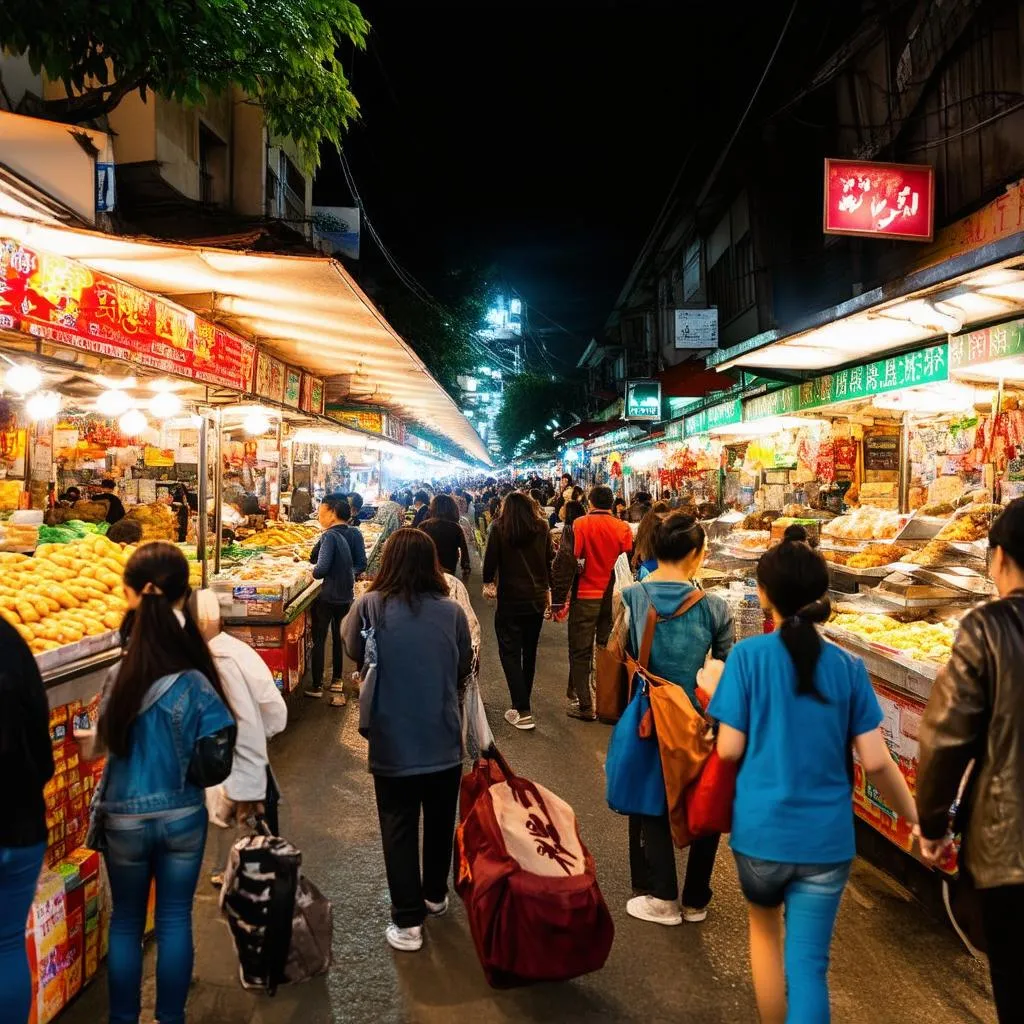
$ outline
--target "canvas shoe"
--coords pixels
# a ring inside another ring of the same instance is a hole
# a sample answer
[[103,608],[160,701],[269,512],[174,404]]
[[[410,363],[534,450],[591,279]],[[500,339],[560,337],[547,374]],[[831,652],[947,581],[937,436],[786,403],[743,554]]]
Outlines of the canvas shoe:
[[683,920],[689,923],[701,923],[705,921],[708,915],[707,907],[699,909],[682,906],[681,911]]
[[520,730],[524,731],[533,730],[535,727],[535,722],[532,714],[522,714],[514,709],[509,709],[504,716],[506,721],[511,725]]
[[628,900],[626,908],[628,914],[636,919],[667,926],[677,926],[682,924],[682,915],[678,904],[673,901],[662,900],[651,896],[639,896]]
[[328,692],[335,693],[344,693],[344,681],[341,679],[334,679],[328,688]]
[[321,699],[323,695],[323,691],[322,687],[319,688],[310,686],[305,691],[305,696],[314,699]]
[[441,902],[437,903],[427,900],[423,900],[429,916],[435,918],[444,916],[448,912],[449,906],[449,898],[446,896]]
[[587,722],[593,722],[597,720],[596,712],[592,709],[582,709],[578,703],[570,706],[567,710],[567,716],[574,719]]
[[423,944],[422,927],[401,928],[393,923],[387,926],[385,934],[386,940],[391,947],[399,951],[413,952],[421,950]]

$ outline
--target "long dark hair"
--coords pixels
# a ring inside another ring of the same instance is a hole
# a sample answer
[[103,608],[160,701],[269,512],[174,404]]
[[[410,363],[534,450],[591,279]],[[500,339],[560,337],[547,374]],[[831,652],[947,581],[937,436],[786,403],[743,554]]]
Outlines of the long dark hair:
[[[695,552],[703,550],[706,543],[706,533],[695,517],[679,511],[657,517],[652,528],[650,544],[651,552],[659,562],[676,563],[681,562]],[[645,519],[653,517],[653,510],[646,515]]]
[[644,516],[640,523],[634,544],[634,552],[632,562],[633,569],[637,569],[642,562],[654,557],[653,542],[654,532],[664,516],[671,510],[666,502],[656,502]]
[[414,609],[419,607],[421,596],[432,594],[448,597],[448,586],[438,560],[437,550],[433,540],[425,533],[418,529],[403,527],[390,536],[384,546],[380,568],[369,591],[380,593],[385,600],[394,597],[401,598]]
[[782,618],[778,631],[796,669],[798,695],[812,696],[821,703],[828,703],[816,686],[814,676],[823,645],[814,624],[826,622],[832,612],[828,596],[829,572],[824,558],[807,544],[807,533],[801,526],[793,525],[786,529],[783,540],[760,558],[757,570],[757,580],[773,606]]
[[438,520],[458,523],[460,518],[459,508],[454,498],[447,494],[437,494],[430,502],[428,518]]
[[210,652],[186,602],[183,627],[174,613],[174,605],[190,593],[188,563],[181,551],[170,542],[158,541],[140,546],[129,560],[124,571],[124,584],[141,595],[138,607],[125,615],[121,631],[125,652],[98,728],[100,737],[115,755],[128,756],[131,745],[131,731],[149,687],[160,678],[174,673],[195,670],[204,675],[224,702],[230,708]]
[[519,492],[512,492],[504,499],[496,528],[499,532],[503,541],[513,548],[525,545],[539,534],[546,532],[548,527],[540,512],[539,507],[532,498]]

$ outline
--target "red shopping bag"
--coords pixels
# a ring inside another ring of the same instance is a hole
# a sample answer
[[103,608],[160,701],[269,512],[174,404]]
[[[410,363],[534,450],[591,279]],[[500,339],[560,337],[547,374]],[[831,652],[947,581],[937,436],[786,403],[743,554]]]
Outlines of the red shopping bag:
[[697,778],[686,790],[686,822],[691,838],[727,833],[731,830],[733,806],[739,762],[725,760],[719,757],[717,750],[713,749]]
[[462,782],[459,825],[456,835],[456,889],[466,905],[473,940],[488,982],[495,987],[509,987],[537,982],[567,980],[602,968],[614,939],[614,925],[597,883],[595,862],[581,840],[572,807],[543,787],[514,774],[496,749],[489,758],[480,759]]

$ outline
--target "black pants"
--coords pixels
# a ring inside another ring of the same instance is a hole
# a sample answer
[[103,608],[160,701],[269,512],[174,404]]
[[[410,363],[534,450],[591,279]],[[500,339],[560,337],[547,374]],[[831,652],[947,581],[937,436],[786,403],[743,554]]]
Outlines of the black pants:
[[318,598],[311,607],[313,644],[311,657],[312,665],[312,686],[316,689],[322,689],[323,681],[326,637],[329,629],[332,637],[332,680],[341,680],[343,668],[342,656],[343,652],[340,631],[341,623],[351,606],[351,603],[338,604],[330,603]]
[[[629,815],[629,850],[632,889],[639,894],[647,894],[659,899],[673,901],[680,898],[674,848],[667,814],[657,817]],[[710,903],[712,896],[710,882],[721,836],[716,835],[695,839],[688,849],[688,857],[681,904],[690,909],[703,909]]]
[[612,596],[614,591],[610,582],[605,594],[601,599],[577,599],[571,602],[568,619],[569,670],[569,686],[579,703],[581,710],[590,711],[593,707],[590,683],[593,665],[593,653],[595,640],[600,647],[607,644],[613,623]]
[[[452,864],[454,831],[461,772],[460,765],[440,772],[400,777],[374,776],[375,790],[388,885],[392,904],[391,913],[393,922],[404,929],[421,925],[426,915],[424,899],[438,904],[445,899],[448,889],[448,877]],[[419,825],[421,808],[423,817],[422,874],[420,867]]]
[[522,714],[531,714],[531,696],[535,675],[537,650],[544,619],[542,612],[534,612],[510,614],[499,609],[495,613],[495,630],[498,643],[500,659],[507,682],[513,707]]
[[1024,974],[1021,969],[1024,958],[1024,934],[1021,929],[1021,923],[1024,918],[1024,884],[977,890],[981,900],[982,922],[988,949],[989,964],[999,1024],[1018,1024],[1024,1020]]

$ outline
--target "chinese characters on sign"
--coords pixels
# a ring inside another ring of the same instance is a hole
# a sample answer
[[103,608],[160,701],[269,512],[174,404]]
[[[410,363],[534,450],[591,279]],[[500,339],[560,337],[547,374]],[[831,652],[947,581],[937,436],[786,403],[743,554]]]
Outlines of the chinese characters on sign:
[[950,367],[954,370],[1024,354],[1024,319],[954,336],[949,341],[949,357]]
[[736,398],[732,400],[714,405],[690,416],[684,417],[683,426],[684,436],[691,437],[708,431],[717,427],[737,423],[742,420],[742,410],[740,401]]
[[828,234],[842,234],[880,236],[928,242],[932,240],[934,207],[934,172],[931,166],[874,163],[863,161],[846,161],[826,159],[824,190],[824,231]]
[[752,398],[743,403],[743,420],[747,421],[810,410],[834,403],[870,397],[890,391],[948,380],[950,365],[957,366],[952,360],[952,344],[941,343],[911,352],[838,371]]
[[55,255],[34,251],[11,239],[0,240],[0,326],[23,330],[41,339],[146,366],[168,374],[243,391],[249,391],[255,346],[185,310],[133,286],[92,271],[77,262]]
[[634,419],[656,421],[661,418],[661,384],[656,381],[626,381],[625,419],[630,420]]

